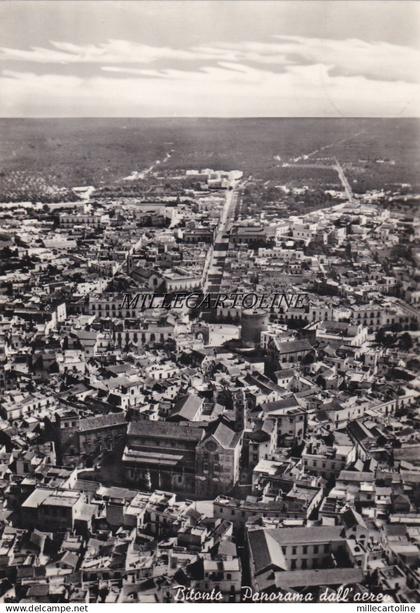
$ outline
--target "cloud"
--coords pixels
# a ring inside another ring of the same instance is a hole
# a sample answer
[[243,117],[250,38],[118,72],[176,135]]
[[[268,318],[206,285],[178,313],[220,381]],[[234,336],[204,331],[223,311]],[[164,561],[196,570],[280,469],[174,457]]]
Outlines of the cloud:
[[195,83],[225,83],[229,82],[238,84],[248,82],[257,84],[275,77],[276,73],[264,70],[253,68],[244,64],[229,62],[220,62],[214,66],[204,66],[195,71],[174,69],[165,69],[157,70],[153,69],[110,66],[106,66],[102,67],[102,71],[122,75],[135,75],[152,78]]
[[308,61],[332,64],[336,71],[348,76],[359,75],[380,80],[420,82],[420,76],[418,68],[420,64],[420,50],[409,47],[382,41],[369,42],[358,39],[350,39],[340,40],[297,37],[291,37],[282,45],[287,47],[289,53],[294,53]]
[[33,47],[29,49],[15,49],[7,47],[0,47],[0,61],[18,61],[54,64],[87,64],[118,65],[135,64],[140,65],[151,64],[155,62],[166,62],[169,70],[175,68],[176,62],[190,62],[194,63],[207,61],[260,64],[280,68],[293,65],[322,64],[330,66],[336,75],[351,76],[363,76],[377,80],[420,82],[420,50],[413,48],[381,41],[368,42],[358,39],[326,39],[297,36],[276,36],[268,42],[246,41],[239,43],[218,42],[208,46],[198,46],[181,49],[177,48],[153,46],[125,40],[111,39],[101,44],[93,45],[78,45],[68,42],[50,41],[50,47]]
[[205,53],[200,53],[191,49],[179,49],[146,45],[130,41],[111,39],[104,43],[96,45],[76,45],[68,42],[50,41],[50,47],[32,47],[28,49],[15,49],[7,47],[0,47],[0,61],[19,61],[43,63],[63,63],[68,64],[91,63],[122,63],[147,64],[160,60],[177,61],[204,59],[212,59],[212,55]]
[[380,80],[420,82],[420,73],[418,69],[420,62],[420,50],[414,48],[381,41],[368,42],[358,39],[326,39],[297,36],[274,36],[275,41],[268,43],[253,42],[235,43],[220,43],[210,48],[206,47],[206,52],[215,54],[223,50],[234,55],[236,61],[249,61],[264,64],[272,64],[283,63],[287,65],[302,64],[318,64],[331,65],[337,74],[348,76],[358,75]]
[[[418,116],[420,112],[419,71],[420,51],[410,47],[383,42],[368,42],[357,39],[336,40],[293,36],[276,36],[266,41],[216,42],[209,45],[183,48],[162,47],[115,39],[96,45],[78,45],[68,42],[51,41],[50,46],[25,49],[0,48],[0,58],[7,63],[0,79],[0,114],[4,116],[94,115],[107,116],[142,115],[219,116],[391,116],[403,113]],[[88,75],[83,70],[90,66]]]
[[123,74],[108,70],[97,76],[87,78],[53,74],[37,75],[31,72],[4,71],[0,79],[0,103],[3,116],[235,116],[375,116],[416,115],[420,107],[419,87],[411,83],[403,83],[398,88],[386,81],[372,81],[360,76],[330,76],[328,67],[321,65],[293,66],[281,74],[265,70],[251,69],[245,65],[230,63],[198,72],[174,70],[164,72],[145,70],[146,74]]

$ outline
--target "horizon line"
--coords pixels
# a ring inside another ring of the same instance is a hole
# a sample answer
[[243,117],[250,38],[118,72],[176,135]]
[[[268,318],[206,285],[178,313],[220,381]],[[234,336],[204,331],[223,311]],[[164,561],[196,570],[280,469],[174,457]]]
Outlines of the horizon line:
[[333,116],[317,115],[311,116],[307,115],[297,116],[286,115],[282,116],[265,116],[261,115],[249,116],[191,116],[177,115],[137,116],[121,115],[109,116],[75,116],[71,115],[53,116],[0,116],[0,120],[29,120],[72,119],[147,119],[167,119],[180,120],[184,119],[191,120],[200,120],[205,119],[220,120],[279,119],[335,119],[339,120],[348,119],[401,119],[420,120],[420,116],[391,116],[386,115],[382,116],[366,116],[362,115],[338,116]]

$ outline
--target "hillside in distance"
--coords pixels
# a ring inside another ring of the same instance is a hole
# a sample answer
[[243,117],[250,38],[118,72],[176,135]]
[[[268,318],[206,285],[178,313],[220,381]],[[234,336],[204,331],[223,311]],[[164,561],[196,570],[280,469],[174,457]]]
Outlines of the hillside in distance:
[[[384,183],[405,182],[416,185],[420,156],[420,119],[321,119],[317,118],[231,119],[125,119],[87,119],[0,119],[0,189],[8,182],[33,175],[40,182],[66,188],[82,185],[105,185],[148,167],[157,159],[164,159],[167,152],[172,152],[170,157],[160,168],[189,168],[240,169],[257,177],[285,181],[293,171],[283,167],[283,163],[310,154],[310,158],[300,158],[302,163],[335,156],[349,168],[354,164],[356,175],[358,163],[368,164],[370,183],[375,187],[381,187]],[[296,176],[304,181],[306,170],[297,169]],[[385,159],[388,163],[378,166],[377,159]]]

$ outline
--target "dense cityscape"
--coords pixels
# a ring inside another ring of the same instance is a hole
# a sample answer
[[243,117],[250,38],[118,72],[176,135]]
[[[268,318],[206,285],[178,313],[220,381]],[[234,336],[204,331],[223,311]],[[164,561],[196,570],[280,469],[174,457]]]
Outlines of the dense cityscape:
[[[313,172],[317,180],[265,178],[240,170],[170,167],[177,150],[170,148],[153,164],[105,185],[75,187],[45,199],[45,187],[28,203],[12,197],[0,209],[0,288],[1,602],[141,603],[190,601],[242,602],[415,602],[419,600],[420,488],[419,317],[420,313],[418,192],[409,183],[393,183],[385,189],[355,189],[350,167],[326,151],[274,160],[281,172]],[[394,160],[379,157],[362,164],[393,170]]]

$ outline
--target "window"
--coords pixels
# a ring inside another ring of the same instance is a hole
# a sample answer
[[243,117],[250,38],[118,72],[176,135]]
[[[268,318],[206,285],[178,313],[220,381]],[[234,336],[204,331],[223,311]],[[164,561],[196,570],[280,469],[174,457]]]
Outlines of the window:
[[308,549],[309,548],[305,545],[304,547],[303,545],[303,553],[306,554]]
[[296,570],[296,560],[293,559],[291,562],[291,570]]
[[297,551],[297,547],[292,547],[292,555],[296,555]]

